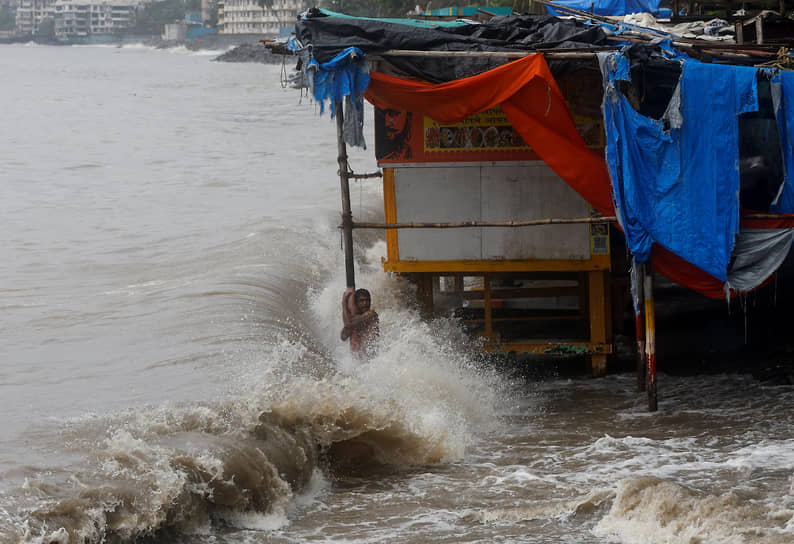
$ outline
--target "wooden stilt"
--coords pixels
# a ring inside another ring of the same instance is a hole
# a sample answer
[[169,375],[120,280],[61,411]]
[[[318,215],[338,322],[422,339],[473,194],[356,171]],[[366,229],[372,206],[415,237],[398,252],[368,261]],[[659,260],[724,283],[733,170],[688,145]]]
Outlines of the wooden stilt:
[[636,359],[637,391],[645,391],[646,387],[645,337],[645,324],[643,316],[644,298],[644,285],[645,265],[637,262],[633,260],[632,264],[631,279],[632,299],[634,311],[635,323],[636,345]]
[[577,272],[577,287],[578,309],[577,316],[583,320],[588,319],[589,313],[588,282],[588,277],[587,272]]
[[486,274],[483,278],[483,295],[484,317],[484,331],[483,336],[490,338],[494,337],[492,313],[491,286],[491,276]]
[[[606,303],[605,284],[605,272],[601,270],[588,272],[589,315],[590,333],[590,342],[596,344],[602,344],[606,343],[607,337],[607,323],[608,316]],[[606,375],[606,354],[593,354],[591,357],[591,368],[593,376],[602,376]]]
[[343,138],[344,115],[342,101],[336,101],[335,107],[338,147],[338,165],[341,188],[342,206],[342,224],[344,240],[345,263],[346,269],[346,286],[355,288],[355,279],[353,253],[353,243],[352,234],[353,224],[351,207],[350,202],[349,179],[349,171],[347,159],[346,145]]
[[434,309],[433,296],[433,285],[434,275],[427,273],[422,273],[417,275],[417,299],[419,303],[422,317],[428,319],[432,317]]
[[647,368],[646,373],[646,386],[648,394],[648,405],[649,411],[654,411],[658,410],[657,394],[655,336],[655,313],[653,293],[653,282],[652,269],[650,264],[645,266],[643,286],[644,284],[645,328],[645,348]]

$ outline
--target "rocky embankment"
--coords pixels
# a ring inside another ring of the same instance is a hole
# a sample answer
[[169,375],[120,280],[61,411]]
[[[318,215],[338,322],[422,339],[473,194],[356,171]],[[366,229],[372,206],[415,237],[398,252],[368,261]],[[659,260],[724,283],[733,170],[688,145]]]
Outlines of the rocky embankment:
[[282,63],[284,59],[283,55],[278,55],[271,53],[269,49],[265,48],[263,44],[259,43],[254,44],[248,43],[239,45],[213,59],[222,62],[252,62],[270,64],[278,64]]

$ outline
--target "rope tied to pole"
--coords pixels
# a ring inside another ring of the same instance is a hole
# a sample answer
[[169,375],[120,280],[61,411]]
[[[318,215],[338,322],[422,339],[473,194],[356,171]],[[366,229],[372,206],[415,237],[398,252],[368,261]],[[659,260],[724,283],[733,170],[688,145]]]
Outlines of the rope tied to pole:
[[777,68],[785,70],[794,70],[794,56],[791,55],[791,50],[786,47],[780,47],[777,53],[776,59],[756,65],[758,67],[764,67]]

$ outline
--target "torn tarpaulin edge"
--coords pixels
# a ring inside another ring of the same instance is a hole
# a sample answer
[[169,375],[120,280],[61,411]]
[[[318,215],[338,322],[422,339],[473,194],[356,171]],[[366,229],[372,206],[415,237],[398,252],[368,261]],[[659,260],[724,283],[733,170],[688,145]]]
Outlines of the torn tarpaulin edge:
[[345,122],[343,129],[343,139],[346,144],[366,148],[363,132],[363,95],[369,84],[369,68],[362,50],[350,46],[338,54],[330,61],[320,64],[311,56],[305,64],[306,80],[309,84],[312,95],[320,105],[320,114],[324,112],[325,102],[330,101],[331,118],[336,116],[336,103],[344,103]]
[[[616,80],[626,80],[628,73],[628,59],[622,54],[600,55],[604,83],[603,113],[607,135],[607,159],[615,202],[630,249],[639,262],[646,262],[650,256],[653,243],[657,243],[721,281],[725,282],[739,222],[738,126],[735,119],[738,114],[757,109],[756,69],[748,67],[706,65],[692,60],[683,61],[681,101],[684,119],[680,129],[647,117],[636,112],[616,86]],[[709,107],[716,99],[719,103],[716,108]],[[695,156],[708,159],[696,161]],[[718,70],[721,77],[714,79]]]

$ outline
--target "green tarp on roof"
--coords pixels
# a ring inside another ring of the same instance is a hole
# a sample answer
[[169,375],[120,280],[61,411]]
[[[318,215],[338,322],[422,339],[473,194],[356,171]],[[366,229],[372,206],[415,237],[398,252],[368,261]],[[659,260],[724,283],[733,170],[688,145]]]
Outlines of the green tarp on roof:
[[351,19],[366,20],[393,23],[406,25],[425,28],[456,27],[466,25],[466,22],[458,21],[431,21],[415,19],[399,18],[385,18],[363,17],[357,17],[339,13],[324,9],[319,9],[320,12],[330,17],[347,18]]

